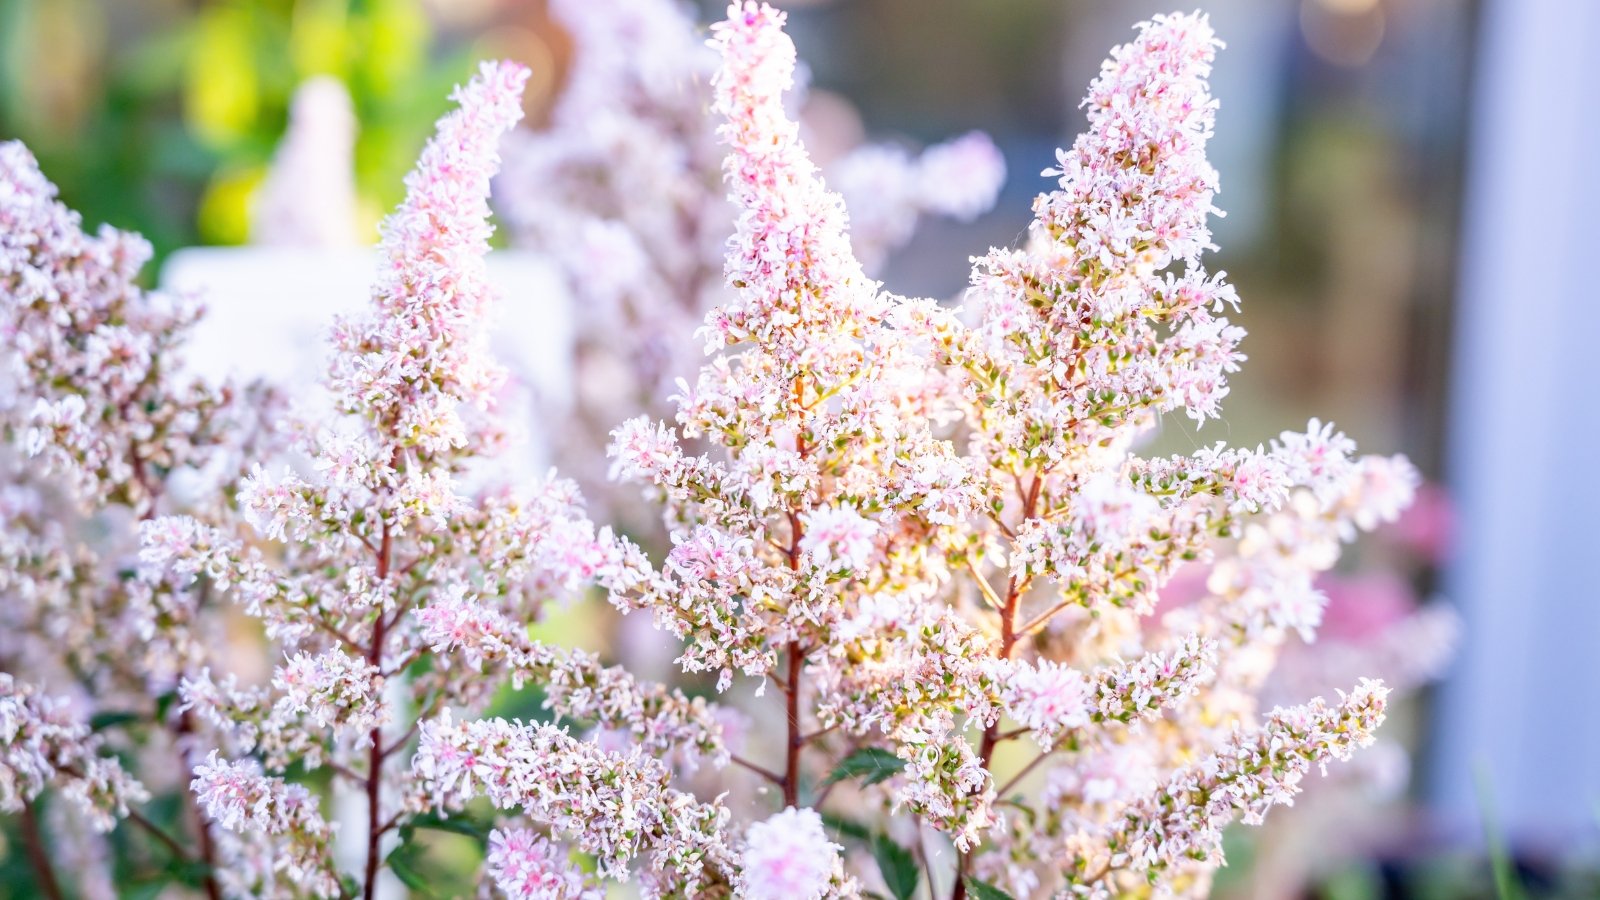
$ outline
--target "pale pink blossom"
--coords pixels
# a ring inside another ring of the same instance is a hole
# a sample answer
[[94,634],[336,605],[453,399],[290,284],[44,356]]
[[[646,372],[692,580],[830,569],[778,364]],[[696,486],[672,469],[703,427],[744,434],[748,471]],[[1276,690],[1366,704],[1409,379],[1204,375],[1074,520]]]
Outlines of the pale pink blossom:
[[[701,365],[700,349],[691,334],[710,310],[731,298],[723,277],[726,243],[738,216],[723,182],[722,113],[714,104],[719,55],[707,42],[694,8],[680,0],[553,0],[549,11],[570,38],[572,51],[560,93],[545,127],[514,132],[507,143],[505,172],[495,181],[496,204],[515,244],[549,256],[560,269],[577,334],[573,362],[578,403],[558,411],[566,425],[555,448],[561,469],[582,484],[591,504],[622,530],[653,537],[661,534],[650,508],[637,505],[632,487],[608,484],[598,454],[618,422],[646,411],[652,421],[673,418],[672,388]],[[917,151],[896,141],[862,143],[823,163],[823,174],[849,210],[848,243],[868,273],[875,272],[927,217],[944,216],[966,222],[992,206],[1005,173],[1004,162],[989,138],[975,132]],[[807,89],[801,77],[784,99],[784,114],[806,121]]]
[[845,507],[829,507],[811,511],[802,518],[807,531],[799,546],[811,565],[824,570],[858,570],[866,564],[873,549],[874,540],[879,530],[878,524]]
[[1091,713],[1091,686],[1084,674],[1070,667],[1044,660],[1035,666],[1019,667],[1008,677],[1008,688],[1014,695],[1009,707],[1014,718],[1026,728],[1051,732],[1069,730],[1088,725]]
[[828,895],[830,884],[839,870],[841,848],[827,838],[820,816],[812,809],[796,809],[791,807],[765,820],[751,825],[745,836],[745,849],[741,857],[741,886],[743,895],[754,900],[815,900]]
[[484,866],[486,875],[508,900],[600,900],[605,893],[588,883],[581,869],[570,860],[567,851],[559,845],[528,829],[518,828],[500,828],[491,832]]
[[1344,434],[1335,430],[1333,425],[1314,418],[1309,423],[1305,432],[1284,431],[1274,446],[1274,453],[1284,464],[1288,477],[1295,483],[1308,487],[1326,504],[1336,502],[1354,463],[1349,459],[1356,446]]
[[314,727],[361,734],[386,724],[388,711],[380,700],[385,678],[371,662],[337,648],[314,654],[302,652],[293,655],[274,675],[273,686],[283,694],[278,704],[287,712],[305,715]]
[[103,753],[104,741],[73,713],[69,704],[16,681],[10,674],[0,673],[0,811],[15,813],[34,800],[50,784],[57,785],[98,833],[111,831],[119,817],[128,815],[128,805],[149,799],[149,792],[121,766],[115,757]]
[[224,829],[235,832],[256,832],[280,838],[274,845],[272,868],[282,873],[311,897],[328,898],[341,896],[341,885],[327,853],[334,829],[320,816],[315,799],[304,786],[286,783],[283,779],[265,776],[252,761],[234,762],[223,760],[213,750],[204,763],[195,767],[192,787],[206,815]]

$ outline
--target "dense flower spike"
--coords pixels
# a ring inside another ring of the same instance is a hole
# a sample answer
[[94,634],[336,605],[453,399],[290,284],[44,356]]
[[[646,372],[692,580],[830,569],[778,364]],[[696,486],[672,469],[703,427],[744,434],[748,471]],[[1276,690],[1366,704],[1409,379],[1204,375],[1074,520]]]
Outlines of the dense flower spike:
[[[107,227],[88,235],[20,143],[0,143],[0,330],[7,348],[0,365],[0,595],[0,668],[20,681],[81,697],[83,719],[106,713],[158,748],[139,759],[153,771],[186,772],[193,763],[193,723],[187,715],[168,715],[157,699],[220,650],[220,617],[200,590],[188,590],[155,573],[131,567],[139,529],[160,513],[183,510],[216,522],[232,521],[231,504],[246,460],[277,446],[267,427],[279,408],[274,394],[260,385],[206,385],[183,373],[179,348],[202,310],[192,298],[142,290],[136,281],[151,251],[142,238]],[[24,796],[52,782],[76,798],[97,797],[102,807],[66,818],[108,828],[107,808],[121,810],[137,790],[113,802],[118,770],[108,761],[64,762],[65,768],[31,770]],[[129,808],[129,819],[183,861],[210,868],[216,864],[210,824],[193,815],[192,845],[184,847]],[[36,840],[39,822],[24,808],[24,834]],[[215,897],[218,882],[207,875],[201,885]],[[87,836],[83,849],[101,845]]]
[[[833,185],[871,182],[877,207],[830,190],[791,112],[797,52],[771,6],[739,1],[701,47],[685,15],[662,0],[608,0],[616,18],[558,5],[577,30],[579,63],[552,137],[527,154],[512,219],[558,245],[581,301],[604,297],[670,342],[691,339],[680,319],[701,313],[710,360],[677,386],[672,423],[636,414],[609,432],[612,475],[660,501],[662,547],[592,523],[572,481],[497,484],[488,457],[507,443],[493,408],[501,372],[486,351],[488,190],[528,72],[492,62],[458,93],[383,230],[383,262],[366,311],[334,326],[333,415],[263,433],[242,392],[181,385],[173,355],[193,310],[133,285],[143,245],[116,232],[86,237],[20,146],[0,144],[0,328],[21,350],[7,359],[0,420],[15,455],[0,455],[0,804],[38,845],[35,800],[53,787],[72,801],[57,818],[143,829],[213,897],[376,896],[386,868],[411,885],[428,876],[422,832],[445,829],[478,846],[482,896],[598,899],[612,882],[637,880],[646,898],[813,898],[918,893],[924,875],[960,900],[978,883],[1019,896],[1195,895],[1221,863],[1220,829],[1294,800],[1310,771],[1372,742],[1389,690],[1365,678],[1339,702],[1298,705],[1308,674],[1349,684],[1366,664],[1408,686],[1430,677],[1454,623],[1425,612],[1367,629],[1358,616],[1333,615],[1331,651],[1302,664],[1322,621],[1342,545],[1400,515],[1420,481],[1402,457],[1355,457],[1353,441],[1318,419],[1253,450],[1215,445],[1160,459],[1133,450],[1164,417],[1215,418],[1243,333],[1221,316],[1239,302],[1224,277],[1202,268],[1217,181],[1204,155],[1215,106],[1205,83],[1218,44],[1203,15],[1158,16],[1112,54],[1085,99],[1090,129],[1059,156],[1025,244],[977,258],[965,311],[885,293],[866,273],[920,211],[967,217],[986,207],[999,181],[994,146],[974,135],[911,156],[867,150],[838,165]],[[615,664],[530,631],[554,601],[584,604],[595,586],[624,614]],[[109,751],[176,749],[180,763],[138,769],[188,787],[194,842],[169,834],[137,808],[150,794]],[[663,683],[638,630],[652,624],[672,640],[685,681]],[[71,852],[91,862],[109,842],[89,833]],[[86,897],[114,870],[95,861],[82,879]],[[722,196],[710,172],[713,137],[724,147]],[[700,72],[711,103],[674,80]],[[708,263],[707,247],[727,236],[725,262]]]
[[[715,710],[678,692],[643,684],[584,653],[543,647],[528,640],[522,625],[549,596],[573,590],[613,566],[609,537],[582,518],[571,484],[553,478],[530,489],[463,489],[461,475],[501,443],[490,408],[500,376],[483,340],[492,297],[485,276],[489,182],[497,164],[499,138],[521,116],[520,91],[529,73],[516,65],[489,63],[456,97],[461,107],[444,118],[407,183],[407,199],[384,226],[383,262],[368,310],[333,329],[340,353],[328,383],[341,419],[296,427],[315,474],[254,472],[239,491],[239,506],[263,540],[281,545],[269,553],[224,530],[189,517],[160,518],[143,525],[142,564],[182,586],[202,578],[261,620],[286,652],[268,687],[243,687],[235,676],[204,670],[181,681],[183,707],[232,753],[254,755],[235,763],[211,762],[196,773],[195,788],[210,814],[240,839],[230,851],[274,864],[229,889],[259,893],[285,873],[311,873],[337,893],[331,829],[311,812],[308,794],[268,772],[327,767],[365,797],[361,890],[372,897],[391,837],[421,811],[426,774],[400,765],[418,730],[413,723],[452,708],[480,711],[500,684],[537,680],[553,709],[629,735],[657,752],[673,752],[683,765],[727,761]],[[501,841],[497,865],[503,883],[532,878],[528,845]]]
[[82,232],[79,217],[54,199],[56,192],[21,143],[0,143],[0,332],[6,339],[0,409],[6,435],[28,453],[67,475],[69,486],[87,503],[122,503],[147,513],[156,501],[163,472],[187,468],[204,469],[233,447],[251,426],[230,403],[234,387],[217,390],[177,377],[176,347],[202,310],[191,298],[144,292],[135,280],[152,253],[143,238],[104,226],[95,236]]
[[1314,768],[1326,768],[1328,761],[1348,759],[1354,750],[1371,744],[1374,731],[1383,720],[1388,690],[1380,685],[1364,681],[1331,709],[1319,699],[1300,707],[1273,710],[1259,728],[1233,736],[1212,758],[1178,773],[1144,800],[1131,806],[1107,843],[1112,854],[1082,881],[1091,884],[1102,882],[1120,870],[1130,869],[1144,879],[1143,872],[1170,866],[1221,863],[1222,828],[1240,815],[1247,824],[1260,824],[1271,806],[1292,804],[1304,776]]
[[462,107],[444,118],[407,181],[407,200],[382,225],[384,265],[373,290],[373,305],[364,318],[341,322],[334,335],[339,352],[331,383],[341,411],[367,419],[374,426],[370,440],[354,451],[347,447],[328,447],[324,462],[341,475],[340,457],[353,451],[363,458],[361,486],[389,485],[396,496],[408,495],[407,484],[418,476],[397,459],[414,454],[422,463],[468,445],[469,431],[462,407],[485,409],[504,375],[488,356],[485,326],[492,295],[487,282],[484,258],[492,229],[488,222],[488,184],[498,165],[497,147],[503,133],[521,117],[520,95],[529,72],[511,64],[485,64],[477,80],[455,96]]
[[[701,348],[691,335],[708,311],[730,297],[723,276],[725,240],[734,228],[735,210],[721,181],[723,156],[711,83],[719,61],[684,0],[553,0],[550,13],[572,37],[573,61],[549,125],[538,132],[520,131],[508,142],[506,167],[496,184],[496,202],[518,245],[552,255],[571,294],[572,321],[577,330],[574,381],[578,403],[558,414],[571,418],[555,439],[561,469],[581,482],[591,502],[633,533],[655,534],[653,517],[639,514],[632,489],[607,483],[599,456],[618,421],[645,411],[653,418],[670,418],[674,412],[666,400],[676,380],[699,368]],[[942,216],[968,222],[993,206],[1005,174],[1004,160],[987,136],[973,132],[914,154],[896,145],[865,143],[822,165],[830,184],[842,194],[853,224],[848,239],[870,273],[910,239],[921,217]],[[788,98],[789,109],[806,104],[803,83]]]
[[545,707],[567,718],[593,722],[614,734],[620,732],[644,751],[658,758],[676,758],[691,767],[704,757],[720,767],[728,763],[728,753],[716,709],[704,701],[658,685],[641,685],[622,667],[603,667],[592,654],[544,646],[528,639],[525,629],[480,601],[462,596],[433,603],[416,614],[425,639],[447,665],[453,652],[480,674],[503,668],[516,688],[529,679],[545,686]]
[[[1178,759],[1217,752],[1232,727],[1251,724],[1263,677],[1288,631],[1312,631],[1321,603],[1309,586],[1347,540],[1403,507],[1415,482],[1403,463],[1353,459],[1351,442],[1320,422],[1256,451],[1211,447],[1184,458],[1141,460],[1127,449],[1164,412],[1214,417],[1243,332],[1217,315],[1238,302],[1227,282],[1200,269],[1216,176],[1203,157],[1214,107],[1204,85],[1216,44],[1202,16],[1160,17],[1114,55],[1089,93],[1090,131],[1058,159],[1058,189],[1039,197],[1032,239],[1024,250],[994,250],[974,269],[974,324],[936,306],[880,294],[850,250],[841,200],[825,189],[783,104],[796,61],[778,11],[745,2],[712,32],[724,64],[713,79],[731,197],[740,211],[726,270],[735,295],[708,316],[703,331],[716,358],[678,395],[681,432],[721,448],[694,458],[666,426],[635,419],[613,434],[614,474],[653,483],[665,501],[674,547],[658,571],[626,542],[613,550],[620,567],[601,576],[622,609],[645,609],[688,645],[679,661],[686,671],[719,671],[723,688],[737,671],[776,684],[786,700],[789,735],[782,771],[762,770],[793,805],[812,745],[804,733],[837,730],[888,749],[902,766],[882,787],[887,801],[946,832],[962,852],[962,874],[997,871],[1022,893],[1063,884],[1048,842],[1096,840],[1087,824],[1108,821]],[[1022,838],[996,807],[995,749],[1024,734],[1038,742],[1053,781],[1087,791],[1079,813],[1049,812],[1046,832]],[[1253,561],[1265,579],[1254,594],[1228,588],[1213,574],[1214,596],[1141,629],[1178,569],[1215,554],[1222,574],[1233,559]],[[1093,774],[1124,765],[1122,787]],[[940,441],[931,426],[950,427],[959,441]],[[963,730],[982,731],[975,749]]]

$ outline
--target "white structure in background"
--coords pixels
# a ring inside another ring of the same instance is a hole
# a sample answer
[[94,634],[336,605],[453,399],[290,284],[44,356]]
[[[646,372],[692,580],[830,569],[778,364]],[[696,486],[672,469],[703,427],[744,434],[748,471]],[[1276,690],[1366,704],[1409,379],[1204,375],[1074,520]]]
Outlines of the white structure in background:
[[360,246],[357,194],[352,173],[357,124],[351,98],[341,82],[329,76],[317,76],[299,85],[292,102],[287,130],[275,153],[272,167],[255,200],[252,219],[252,244],[261,245],[321,248]]
[[1595,254],[1600,247],[1600,166],[1600,77],[1593,64],[1600,37],[1600,4],[1589,0],[1488,0],[1483,8],[1467,182],[1448,470],[1459,513],[1456,559],[1444,590],[1461,604],[1467,626],[1461,657],[1443,696],[1432,797],[1444,821],[1479,829],[1478,778],[1491,793],[1499,827],[1522,844],[1550,841],[1567,846],[1592,839],[1600,797],[1600,583],[1593,566],[1600,557],[1600,532],[1594,524],[1600,489],[1594,470],[1600,427],[1594,372]]
[[[252,247],[190,248],[169,256],[160,276],[164,290],[199,294],[208,307],[187,348],[187,365],[203,377],[262,377],[287,388],[295,399],[318,396],[314,386],[328,368],[326,331],[336,315],[354,312],[367,302],[381,258],[361,235],[352,167],[356,124],[348,94],[337,80],[317,77],[296,91],[288,129],[254,206]],[[557,269],[537,253],[496,249],[487,257],[489,279],[501,297],[492,348],[511,373],[501,408],[512,431],[526,437],[495,474],[516,478],[542,475],[551,462],[546,424],[561,418],[550,413],[570,408],[573,341],[571,307]],[[335,854],[344,871],[359,871],[366,855],[365,797],[335,778],[334,817],[339,823]],[[401,900],[407,890],[390,872],[380,876],[377,893],[382,900]],[[394,680],[390,702],[404,703],[405,686]]]
[[[186,352],[187,364],[203,376],[218,378],[227,374],[261,376],[290,387],[296,399],[316,395],[315,384],[327,369],[327,331],[335,315],[352,312],[366,303],[380,261],[375,249],[264,247],[188,248],[169,256],[161,275],[163,289],[199,293],[208,308]],[[491,346],[512,377],[501,408],[510,424],[526,433],[528,446],[512,450],[516,458],[505,460],[516,475],[543,475],[549,466],[548,437],[537,419],[554,420],[548,411],[571,408],[572,328],[564,284],[552,264],[534,252],[495,249],[488,255],[488,276],[501,297]]]

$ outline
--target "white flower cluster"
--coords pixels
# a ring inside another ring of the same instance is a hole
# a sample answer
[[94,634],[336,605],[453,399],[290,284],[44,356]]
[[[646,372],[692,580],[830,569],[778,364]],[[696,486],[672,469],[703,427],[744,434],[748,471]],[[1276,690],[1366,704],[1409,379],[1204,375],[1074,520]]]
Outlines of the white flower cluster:
[[97,831],[111,831],[118,817],[127,814],[128,804],[146,801],[150,794],[113,757],[102,754],[102,740],[71,714],[70,705],[62,700],[40,695],[8,674],[0,673],[0,812],[17,812],[34,800],[47,784],[55,784],[81,811]]

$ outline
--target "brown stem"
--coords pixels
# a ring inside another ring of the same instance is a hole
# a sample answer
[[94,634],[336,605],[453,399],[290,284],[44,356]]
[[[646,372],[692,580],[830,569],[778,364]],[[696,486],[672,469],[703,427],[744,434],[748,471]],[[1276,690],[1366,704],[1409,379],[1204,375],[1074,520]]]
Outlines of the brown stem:
[[380,836],[398,827],[401,821],[404,817],[404,810],[393,813],[378,830]]
[[389,743],[382,753],[386,757],[403,749],[419,731],[421,722],[425,718],[431,718],[435,708],[431,704],[426,714],[420,714],[418,720],[411,725],[406,732],[397,739]]
[[[216,851],[209,818],[196,801],[192,793],[184,791],[185,803],[194,822],[197,837],[196,848],[201,862],[207,870],[201,886],[209,900],[221,900],[222,892],[215,876],[216,860]],[[185,709],[179,715],[175,729],[178,736],[180,758],[187,770],[193,771],[188,755],[188,739],[195,731],[192,711]],[[170,847],[181,857],[187,855],[182,847],[173,842]],[[164,831],[152,828],[153,832],[170,841]],[[130,810],[130,818],[138,815]]]
[[809,743],[826,735],[836,730],[841,727],[841,723],[835,723],[804,735],[801,739],[803,743]]
[[784,776],[774,772],[764,767],[747,760],[736,754],[730,754],[730,761],[761,776],[771,782],[780,786],[784,784]]
[[[160,497],[160,490],[149,477],[145,461],[138,451],[138,446],[130,441],[128,449],[128,456],[134,480],[144,495],[138,514],[139,521],[145,521],[154,518],[156,511],[156,507]],[[121,406],[123,418],[126,418],[128,405],[125,401]]]
[[366,777],[360,773],[345,765],[331,761],[325,763],[334,774],[357,784],[365,785]]
[[801,731],[800,710],[800,680],[804,656],[798,641],[791,641],[787,647],[788,663],[788,674],[787,681],[790,688],[785,694],[788,735],[785,770],[782,783],[785,807],[797,807],[800,769],[801,750],[805,742]]
[[357,643],[340,630],[317,616],[313,616],[310,620],[315,626],[339,641],[342,646],[359,653],[363,650]]
[[920,820],[916,824],[916,831],[915,846],[916,854],[924,870],[928,886],[928,898],[937,897],[937,886],[933,866],[928,854]]
[[385,679],[393,677],[402,673],[418,660],[419,660],[426,651],[424,648],[418,648],[410,653],[400,662],[391,667],[391,668],[380,673]]
[[[786,705],[787,739],[784,775],[781,783],[786,807],[798,807],[801,752],[805,744],[800,713],[801,681],[805,653],[800,646],[799,639],[789,641],[787,648],[787,672],[783,686]],[[804,536],[804,525],[798,513],[791,510],[788,514],[790,529],[790,543],[787,554],[790,569],[799,571],[801,549]],[[804,381],[796,376],[794,383],[795,404],[804,410]],[[796,452],[803,459],[808,455],[809,448],[802,428],[796,436]]]
[[35,880],[40,896],[49,900],[63,900],[64,894],[51,865],[41,828],[36,815],[32,800],[24,800],[22,804],[21,819],[21,826],[27,858],[35,873]]
[[[186,848],[159,826],[134,809],[128,808],[125,818],[143,828],[162,843],[178,859],[187,862],[191,859]],[[87,777],[83,771],[72,765],[56,764],[56,769],[62,773],[82,780]]]
[[1002,797],[1014,787],[1027,775],[1053,755],[1054,750],[1042,753],[1016,774],[996,791],[996,797]]
[[[1020,636],[1015,621],[1022,592],[1026,589],[1028,583],[1013,576],[1009,579],[1006,597],[1000,608],[1001,639],[998,655],[1001,659],[1009,659],[1014,651]],[[995,750],[1001,739],[999,716],[984,729],[979,751],[979,760],[982,768],[988,771]],[[1023,500],[1022,522],[1034,517],[1044,477],[1040,474],[1034,476],[1028,488],[1024,491],[1020,478],[1016,478],[1016,487]],[[950,900],[964,900],[967,894],[965,880],[970,867],[970,853],[961,853]]]
[[[363,900],[372,900],[375,894],[383,830],[380,820],[380,807],[383,763],[386,756],[381,726],[375,726],[369,734],[370,744],[366,790],[368,830],[367,853],[363,886]],[[374,668],[381,667],[388,623],[386,616],[380,608],[374,624],[372,641],[367,656],[369,662]],[[390,526],[386,518],[382,529],[376,564],[376,576],[380,582],[387,579],[389,572],[392,538]]]
[[964,557],[964,562],[985,599],[993,609],[998,611],[1002,609],[1004,604],[989,582],[979,570],[972,556],[969,554]]
[[1082,885],[1094,885],[1109,875],[1113,868],[1109,859],[1103,864],[1094,872],[1086,876],[1080,881],[1075,883]]
[[1056,615],[1077,602],[1073,599],[1067,599],[1055,604],[1029,621],[1018,630],[1019,636],[1026,636],[1031,634],[1048,624],[1051,619]]
[[366,792],[368,823],[368,838],[363,893],[364,900],[370,900],[374,897],[380,858],[380,842],[382,834],[380,823],[381,777],[384,758],[381,729],[375,727],[370,734],[371,744],[368,763],[369,771],[366,780]]
[[[130,809],[127,814],[126,818],[143,829],[160,842],[178,859],[184,861],[189,861],[190,857],[185,847],[158,825],[137,811]],[[208,884],[214,884],[214,878],[208,874],[207,880]],[[208,896],[210,890],[208,885]]]

